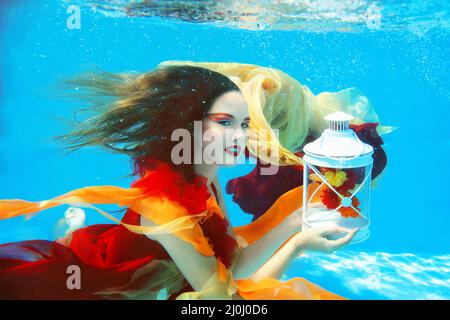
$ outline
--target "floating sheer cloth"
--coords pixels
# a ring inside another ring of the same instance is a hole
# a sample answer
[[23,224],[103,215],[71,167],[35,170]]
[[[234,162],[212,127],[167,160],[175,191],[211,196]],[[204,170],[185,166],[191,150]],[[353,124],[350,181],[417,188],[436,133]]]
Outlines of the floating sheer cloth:
[[[200,225],[200,221],[210,215],[224,216],[213,196],[208,197],[205,211],[192,214],[181,204],[161,194],[150,194],[142,187],[123,188],[111,186],[92,186],[74,190],[52,199],[38,202],[31,202],[17,199],[7,200],[0,200],[0,218],[5,219],[25,215],[29,217],[43,210],[65,204],[78,207],[91,208],[134,233],[152,235],[171,233],[193,245],[196,250],[206,256],[214,256],[214,251],[208,238],[206,238]],[[201,290],[185,292],[178,295],[176,299],[231,299],[236,292],[244,299],[340,299],[342,298],[300,278],[295,278],[285,281],[269,278],[256,282],[249,279],[233,280],[232,267],[226,267],[221,260],[217,258],[217,270]],[[171,261],[155,259],[151,261],[140,261],[139,268],[131,275],[125,273],[127,282],[116,283],[96,292],[100,296],[111,295],[132,298],[155,298],[162,289],[166,289],[169,295],[180,290],[182,286],[182,274]],[[245,226],[233,228],[243,247],[254,243],[282,221],[288,215],[301,206],[302,187],[298,187],[282,195],[266,213],[258,220]],[[100,204],[115,204],[126,207],[156,224],[156,227],[147,227],[124,223],[97,207]],[[87,272],[92,276],[91,283],[103,281],[95,276],[95,272]],[[52,243],[52,249],[58,250],[59,243]],[[140,279],[140,286],[133,285],[135,279]],[[147,275],[155,275],[159,276],[142,280]],[[313,201],[319,201],[319,191]],[[29,255],[37,253],[30,248]],[[311,193],[316,189],[312,184]],[[111,269],[105,269],[106,274]],[[21,268],[15,268],[15,272]]]
[[[277,165],[297,165],[302,164],[302,160],[293,153],[301,150],[306,138],[310,134],[318,136],[326,126],[323,116],[336,111],[342,111],[354,116],[353,124],[361,124],[367,122],[380,122],[378,116],[366,97],[356,88],[351,88],[336,92],[323,92],[315,96],[309,88],[282,71],[250,64],[232,63],[180,61],[165,61],[158,66],[183,65],[190,65],[206,68],[226,75],[238,85],[246,98],[249,107],[250,121],[250,127],[247,146],[250,152],[265,162]],[[381,125],[376,128],[380,135],[391,132],[395,128]],[[278,130],[278,136],[273,129]]]

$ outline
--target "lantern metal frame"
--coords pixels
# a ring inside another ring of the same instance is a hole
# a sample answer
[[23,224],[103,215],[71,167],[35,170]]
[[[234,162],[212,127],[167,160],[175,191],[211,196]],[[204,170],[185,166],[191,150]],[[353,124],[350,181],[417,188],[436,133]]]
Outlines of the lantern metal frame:
[[[369,227],[371,223],[369,215],[371,195],[370,185],[373,166],[373,148],[359,140],[355,132],[348,128],[348,123],[336,124],[330,123],[330,129],[326,129],[320,139],[323,139],[332,130],[334,136],[353,137],[361,146],[359,154],[355,154],[351,156],[334,156],[323,154],[316,154],[316,148],[310,150],[309,146],[318,143],[319,150],[322,150],[322,141],[316,141],[305,146],[303,160],[303,208],[301,216],[302,222],[305,227],[312,228],[311,219],[308,219],[308,209],[311,209],[316,204],[311,202],[314,197],[325,185],[329,188],[339,197],[341,201],[340,205],[326,213],[320,220],[325,219],[338,211],[343,207],[351,207],[364,221],[363,227],[360,228],[359,233],[361,237],[356,236],[351,243],[354,244],[364,241],[369,237],[370,233]],[[337,169],[347,169],[364,168],[364,176],[363,180],[349,196],[345,197],[338,192],[327,180],[325,176],[323,176],[318,167]],[[361,188],[368,188],[364,197],[364,206],[365,210],[359,210],[353,206],[352,201],[353,197],[360,193]],[[310,196],[308,190],[309,184],[309,173],[310,169],[320,178],[321,182],[319,186],[314,190]],[[343,130],[339,132],[333,131],[334,127]],[[344,206],[343,200],[346,202]]]
[[[325,219],[330,216],[344,206],[343,201],[346,198],[350,199],[350,204],[344,207],[351,207],[360,217],[366,221],[366,224],[358,231],[366,233],[362,237],[352,241],[351,244],[356,244],[365,241],[370,235],[370,231],[369,227],[371,223],[369,215],[370,208],[371,194],[370,190],[366,191],[365,202],[366,209],[364,213],[360,210],[354,207],[351,200],[360,192],[363,187],[370,188],[371,174],[373,166],[373,161],[371,161],[366,165],[350,167],[345,167],[346,169],[357,168],[364,168],[364,180],[357,186],[355,190],[351,192],[350,196],[344,197],[330,184],[315,165],[308,163],[304,158],[303,177],[304,184],[303,185],[303,210],[301,216],[303,224],[310,228],[312,227],[311,220],[308,220],[308,208],[312,207],[315,203],[311,203],[314,197],[322,188],[325,184],[329,188],[339,197],[341,201],[340,205],[326,213],[320,219]],[[320,185],[314,190],[310,196],[308,195],[309,177],[309,168],[321,179]],[[336,169],[344,169],[344,167],[338,166],[334,167],[329,165],[321,167]]]

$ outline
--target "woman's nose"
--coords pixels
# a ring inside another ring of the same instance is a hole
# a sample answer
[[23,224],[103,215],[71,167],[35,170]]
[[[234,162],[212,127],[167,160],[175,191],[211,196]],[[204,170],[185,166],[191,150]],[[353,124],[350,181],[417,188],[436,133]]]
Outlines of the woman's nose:
[[240,140],[244,138],[245,136],[245,132],[241,128],[237,128],[239,129],[234,130],[233,136],[233,140]]

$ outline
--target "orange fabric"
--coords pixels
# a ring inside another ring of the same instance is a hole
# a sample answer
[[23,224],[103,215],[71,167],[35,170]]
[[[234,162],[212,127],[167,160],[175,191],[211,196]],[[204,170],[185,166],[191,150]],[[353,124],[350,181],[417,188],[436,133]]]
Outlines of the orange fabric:
[[345,298],[327,291],[317,286],[302,278],[292,278],[286,281],[282,281],[271,278],[267,278],[257,282],[247,279],[236,280],[237,288],[238,286],[237,293],[246,300],[325,300],[345,300]]
[[[139,188],[131,188],[127,189],[118,187],[108,186],[93,186],[74,190],[65,194],[52,199],[38,202],[31,202],[23,200],[0,200],[0,219],[6,219],[22,215],[33,214],[42,210],[58,206],[64,204],[86,207],[94,209],[106,217],[114,221],[123,225],[131,231],[138,233],[152,234],[158,234],[168,232],[172,232],[182,239],[192,244],[198,251],[207,256],[213,256],[214,253],[207,239],[203,234],[201,227],[197,222],[209,214],[209,210],[197,215],[188,215],[186,209],[178,203],[162,197],[153,196],[149,197],[145,196]],[[114,217],[100,209],[93,206],[92,204],[115,204],[128,207],[156,224],[156,227],[150,227],[136,226],[123,223]],[[210,213],[218,211],[214,210]]]
[[[204,219],[208,214],[212,214],[213,212],[207,209],[206,211],[198,215],[189,215],[185,208],[176,202],[160,197],[147,197],[149,198],[140,199],[131,203],[129,207],[136,212],[160,226],[172,224],[175,221],[180,221],[180,225],[175,228],[174,234],[186,241],[191,243],[198,251],[207,256],[213,256],[214,253],[208,240],[204,235],[201,227],[198,223],[200,219]],[[188,219],[185,221],[182,219]]]
[[[302,207],[303,203],[303,186],[300,186],[287,192],[278,198],[272,206],[261,216],[256,220],[244,226],[235,227],[234,231],[236,235],[244,238],[249,245],[257,241],[280,223],[294,211]],[[319,187],[319,183],[310,183],[308,190],[308,200],[313,192]],[[312,200],[313,202],[320,201],[320,192],[317,192]]]
[[6,219],[21,215],[30,214],[57,206],[63,204],[67,204],[81,202],[101,204],[107,204],[116,203],[120,206],[127,206],[133,200],[139,198],[143,193],[138,189],[128,189],[112,186],[97,186],[95,187],[87,187],[74,190],[70,192],[47,201],[33,202],[22,200],[0,200],[0,219]]
[[225,218],[221,209],[220,208],[220,207],[216,201],[213,196],[212,196],[208,198],[207,203],[206,205],[208,209],[207,210],[211,213],[217,214],[220,218],[224,219]]
[[217,265],[218,267],[217,273],[218,271],[218,276],[220,281],[225,282],[227,279],[227,269],[223,263],[222,263],[219,258]]
[[[178,203],[167,199],[163,197],[147,196],[138,188],[127,189],[109,186],[94,186],[78,189],[49,200],[37,202],[32,202],[21,200],[0,200],[0,220],[33,213],[63,204],[88,207],[96,210],[103,215],[137,233],[151,233],[172,232],[184,240],[190,242],[200,253],[213,257],[214,253],[198,222],[210,214],[216,214],[224,216],[215,200],[211,196],[207,202],[207,210],[201,214],[189,215],[185,208]],[[226,268],[218,259],[217,270],[218,279],[227,286],[229,294],[235,291],[242,297],[249,300],[265,299],[342,299],[341,297],[331,293],[301,278],[293,278],[287,281],[281,281],[270,277],[257,282],[247,279],[233,280],[231,270]],[[246,226],[234,228],[237,235],[243,237],[250,244],[255,242],[277,225],[290,214],[302,206],[302,187],[298,187],[282,195],[267,212],[257,220]],[[117,204],[121,206],[126,206],[155,223],[156,227],[143,227],[122,223],[107,213],[93,206],[92,204]],[[317,188],[318,184],[312,184],[310,189],[311,193]],[[312,201],[319,199],[319,191]],[[215,288],[207,288],[206,292]],[[197,296],[202,296],[200,291]],[[195,293],[190,297],[196,297]]]

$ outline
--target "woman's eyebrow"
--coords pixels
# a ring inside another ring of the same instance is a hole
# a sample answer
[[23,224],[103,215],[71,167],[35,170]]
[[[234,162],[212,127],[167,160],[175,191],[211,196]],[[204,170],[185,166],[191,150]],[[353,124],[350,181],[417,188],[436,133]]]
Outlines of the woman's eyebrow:
[[234,116],[230,114],[224,113],[211,113],[209,114],[208,115],[208,116],[217,117],[225,117],[234,118]]
[[243,120],[246,121],[248,120],[249,122],[250,118],[251,117],[247,117]]

